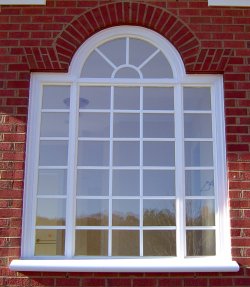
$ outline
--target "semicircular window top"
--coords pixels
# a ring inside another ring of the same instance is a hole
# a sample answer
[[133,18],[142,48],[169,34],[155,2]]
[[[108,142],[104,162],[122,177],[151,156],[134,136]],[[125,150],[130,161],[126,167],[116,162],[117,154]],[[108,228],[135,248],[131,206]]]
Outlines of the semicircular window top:
[[[36,270],[44,270],[47,260],[53,259],[54,270],[102,271],[96,267],[100,259],[140,259],[136,264],[131,261],[108,261],[109,270],[129,271],[132,265],[138,271],[166,270],[178,271],[180,266],[190,268],[191,259],[195,270],[201,270],[201,266],[210,266],[216,270],[237,270],[231,259],[229,230],[227,218],[227,209],[222,77],[218,75],[186,75],[179,54],[166,39],[152,31],[137,27],[114,27],[98,33],[84,43],[74,57],[68,74],[33,73],[30,97],[28,146],[26,164],[23,244],[22,249],[22,258],[36,261]],[[11,269],[20,270],[20,259],[11,264]],[[56,263],[56,260],[71,259],[70,263]],[[21,270],[34,270],[32,263]],[[157,261],[140,261],[149,258]],[[159,257],[167,260],[158,261]],[[200,264],[201,258],[206,263]]]
[[165,78],[173,78],[173,72],[170,64],[163,52],[158,48],[152,44],[143,40],[130,37],[122,37],[117,39],[113,39],[95,48],[88,57],[81,71],[81,77],[86,78],[150,78],[154,79]]

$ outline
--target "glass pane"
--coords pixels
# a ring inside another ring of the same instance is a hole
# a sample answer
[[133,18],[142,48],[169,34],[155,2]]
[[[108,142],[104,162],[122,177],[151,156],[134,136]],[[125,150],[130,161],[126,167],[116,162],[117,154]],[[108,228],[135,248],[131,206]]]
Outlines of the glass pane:
[[59,86],[44,86],[43,89],[42,108],[45,109],[69,109],[70,105],[70,86],[61,86],[57,85]]
[[80,87],[80,97],[79,108],[82,109],[110,109],[110,96],[111,90],[110,92],[110,87],[93,87],[89,86],[87,87]]
[[211,92],[209,87],[185,87],[183,90],[184,96],[184,100],[183,98],[184,104],[184,110],[211,110],[211,96],[210,94]]
[[172,69],[168,61],[161,51],[160,53],[159,53],[156,55],[144,66],[143,66],[141,70],[144,78],[173,78],[173,74]]
[[143,89],[143,106],[144,110],[173,110],[174,108],[174,89],[170,87],[163,88],[153,87],[155,88],[148,87]]
[[98,47],[98,48],[111,62],[117,66],[118,66],[122,65],[126,63],[126,39],[124,38],[119,38],[121,39],[116,39],[109,41]]
[[135,230],[113,230],[112,233],[112,256],[139,256],[139,231]]
[[66,211],[66,200],[64,199],[50,199],[52,198],[47,199],[43,198],[39,198],[38,200],[37,198],[37,204],[36,225],[39,226],[59,226],[65,225]]
[[203,200],[193,199],[194,200],[189,199],[191,200],[186,200],[186,222],[187,226],[214,226],[215,224],[215,211],[214,200],[208,199],[201,199]]
[[75,251],[75,256],[107,256],[108,254],[108,231],[106,230],[76,230]]
[[188,230],[186,235],[187,239],[186,238],[187,248],[187,256],[214,256],[215,254],[215,245],[216,247],[215,238],[215,231],[213,230]]
[[114,166],[138,166],[139,164],[139,156],[140,156],[139,152],[140,146],[139,147],[139,142],[114,142],[113,145],[113,162]]
[[113,71],[113,67],[98,53],[95,51],[93,51],[89,56],[86,61],[81,72],[81,77],[90,78],[110,78]]
[[175,201],[173,200],[144,200],[143,203],[143,225],[146,226],[175,226]]
[[129,41],[129,64],[133,65],[138,67],[139,66],[151,55],[156,51],[156,48],[152,45],[149,43],[139,39],[134,39],[130,38]]
[[108,195],[109,189],[109,171],[107,170],[78,170],[77,177],[77,195],[94,196],[103,196]]
[[115,196],[139,196],[140,188],[140,175],[139,170],[113,170],[113,179],[112,194]]
[[143,233],[143,255],[146,256],[176,256],[176,231],[168,230],[144,230]]
[[110,131],[110,117],[109,113],[80,113],[79,118],[79,131],[78,133],[79,137],[109,137]]
[[143,145],[143,162],[144,166],[174,166],[175,164],[175,149],[174,142],[144,142]]
[[185,115],[184,116],[184,136],[187,138],[211,138],[212,136],[212,120],[211,115],[199,114],[187,114]]
[[108,200],[90,199],[77,199],[76,214],[76,225],[79,226],[103,226],[108,225],[108,211],[109,209],[108,204]]
[[113,136],[116,138],[138,138],[140,135],[140,121],[139,114],[129,114],[122,113],[118,114],[114,114],[114,125]]
[[146,196],[174,196],[175,194],[175,172],[173,171],[157,170],[144,170],[143,173],[143,195]]
[[114,109],[120,109],[131,110],[135,110],[140,108],[140,88],[136,87],[115,87],[114,90]]
[[81,166],[108,166],[109,164],[109,142],[103,141],[79,141],[78,146],[78,165]]
[[125,67],[120,69],[115,73],[115,78],[140,78],[140,76],[138,72],[134,69],[129,67]]
[[41,230],[37,229],[39,230],[36,230],[35,249],[35,256],[50,256],[59,255],[63,256],[64,254],[65,240],[65,230],[52,230],[54,229]]
[[67,185],[67,172],[66,170],[62,170],[56,169],[50,170],[42,169],[44,170],[39,170],[38,179],[38,195],[66,195]]
[[190,171],[192,170],[189,170],[185,172],[185,183],[186,195],[189,196],[197,196],[195,195],[201,196],[205,196],[214,195],[214,178],[213,171],[209,171],[203,170],[202,171],[196,170]]
[[139,211],[140,209],[139,204],[139,200],[123,199],[112,200],[112,208],[113,212],[112,217],[112,225],[115,226],[138,226],[139,224]]
[[185,142],[185,162],[186,166],[212,166],[213,164],[213,149],[212,142],[199,142],[193,141],[195,142]]
[[51,141],[47,141],[43,140],[41,141],[40,142],[40,147],[39,162],[40,166],[62,166],[67,165],[68,157],[68,141],[57,141],[55,140]]
[[174,128],[174,115],[162,114],[144,114],[143,117],[143,134],[145,138],[173,138],[175,133]]
[[69,114],[67,113],[42,113],[41,120],[41,125],[40,136],[43,137],[67,137],[69,133]]

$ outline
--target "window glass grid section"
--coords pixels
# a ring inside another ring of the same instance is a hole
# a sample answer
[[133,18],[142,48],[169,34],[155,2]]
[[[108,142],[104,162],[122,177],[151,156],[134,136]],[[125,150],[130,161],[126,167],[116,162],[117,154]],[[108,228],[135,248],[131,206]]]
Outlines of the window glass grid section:
[[70,85],[51,85],[43,85],[41,101],[40,128],[39,130],[40,136],[40,142],[39,147],[40,153],[38,167],[37,186],[36,209],[35,255],[49,256],[56,255],[64,255],[65,235],[66,218],[67,182],[68,152],[69,128]]
[[184,134],[185,156],[185,197],[186,229],[186,256],[211,256],[215,255],[216,249],[216,242],[215,235],[216,225],[215,221],[216,207],[216,200],[214,192],[214,146],[212,108],[212,98],[210,87],[183,87],[183,93],[184,115]]
[[[144,165],[143,154],[143,149],[146,142],[153,143],[169,142],[174,144],[175,139],[173,130],[174,124],[174,110],[143,110],[143,87],[134,87],[132,92],[139,95],[138,99],[129,104],[123,100],[124,94],[128,90],[127,96],[131,92],[131,88],[125,86],[121,87],[114,86],[110,88],[110,107],[103,109],[79,109],[79,114],[94,114],[106,112],[110,114],[109,137],[82,137],[79,132],[78,142],[78,177],[82,171],[89,174],[88,179],[84,174],[80,175],[86,179],[85,183],[88,185],[97,185],[98,179],[91,179],[91,172],[96,173],[105,173],[106,190],[101,193],[95,192],[95,188],[92,189],[93,194],[87,191],[82,193],[77,186],[77,202],[86,202],[85,210],[89,210],[89,214],[94,213],[93,217],[99,213],[99,220],[92,220],[90,224],[78,224],[76,221],[76,245],[75,256],[88,256],[79,250],[80,234],[77,230],[96,231],[107,230],[107,245],[105,248],[105,255],[99,250],[99,256],[143,256],[145,251],[143,246],[144,242],[144,233],[147,245],[157,242],[169,237],[175,241],[175,232],[176,228],[175,217],[175,186],[174,182],[175,164],[174,157],[171,163],[156,163],[148,166]],[[99,163],[91,165],[85,164],[79,159],[81,155],[79,148],[82,142],[89,142],[87,141],[97,142],[101,141],[109,144],[109,159],[103,163]],[[156,115],[170,115],[171,119],[172,131],[170,136],[164,136],[144,138],[144,116],[149,114]],[[143,195],[143,191],[144,177],[144,172],[153,179],[158,176],[160,182],[159,187],[167,186],[168,182],[163,178],[166,174],[168,179],[171,183],[171,191],[168,193],[162,191],[155,195],[147,190],[147,195]],[[162,200],[165,200],[172,218],[171,222],[158,222],[154,219],[151,224],[149,220],[150,216],[160,216],[165,217],[163,207],[157,211],[156,205],[162,204]],[[124,238],[129,238],[135,241],[133,246],[128,246],[123,249],[120,244],[124,242]],[[147,256],[165,256],[165,253],[157,254],[161,250],[155,251],[151,250]],[[175,247],[174,250],[167,250],[168,256],[176,255]],[[159,230],[159,234],[156,237],[151,231]],[[77,183],[84,187],[84,182],[80,183],[81,179],[77,179]],[[134,120],[136,116],[136,121],[130,125],[130,119]],[[101,212],[106,219],[100,220]],[[145,210],[143,210],[143,205],[149,214],[145,215]],[[132,152],[133,157],[127,156]],[[85,117],[79,117],[80,121]],[[151,207],[150,201],[154,203]],[[80,97],[85,97],[82,93]],[[119,106],[119,110],[114,108]],[[79,127],[84,126],[79,123]],[[100,204],[106,206],[102,208]],[[118,101],[116,97],[120,97]],[[123,186],[127,186],[127,190]],[[84,237],[86,241],[86,233]]]

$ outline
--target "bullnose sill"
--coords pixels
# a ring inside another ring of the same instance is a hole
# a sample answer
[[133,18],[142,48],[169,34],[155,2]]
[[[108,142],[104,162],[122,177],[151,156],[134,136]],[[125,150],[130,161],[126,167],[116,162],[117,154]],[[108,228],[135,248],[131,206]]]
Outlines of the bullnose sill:
[[13,271],[37,271],[60,272],[237,272],[239,269],[237,262],[229,260],[218,260],[217,258],[209,259],[192,259],[177,260],[175,259],[153,259],[148,259],[69,259],[71,260],[65,259],[56,260],[50,259],[39,260],[33,259],[23,259],[13,260],[10,265],[10,269]]

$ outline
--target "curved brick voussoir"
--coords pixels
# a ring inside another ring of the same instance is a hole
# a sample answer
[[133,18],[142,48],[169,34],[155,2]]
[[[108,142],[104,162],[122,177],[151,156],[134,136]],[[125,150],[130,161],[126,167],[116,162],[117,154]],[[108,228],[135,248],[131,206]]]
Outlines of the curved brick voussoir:
[[[190,30],[188,26],[186,25],[175,16],[166,10],[155,6],[139,2],[122,1],[116,3],[106,4],[99,7],[91,9],[73,20],[58,36],[55,41],[54,45],[57,52],[61,67],[68,67],[73,56],[76,51],[85,40],[98,31],[112,26],[121,25],[136,25],[145,27],[154,30],[162,35],[171,42],[180,53],[182,57],[184,64],[189,66],[188,72],[191,72],[195,65],[195,60],[197,59],[200,47],[200,43],[194,34]],[[185,52],[192,50],[194,54],[192,56],[194,62],[190,63],[190,57],[188,53]]]

